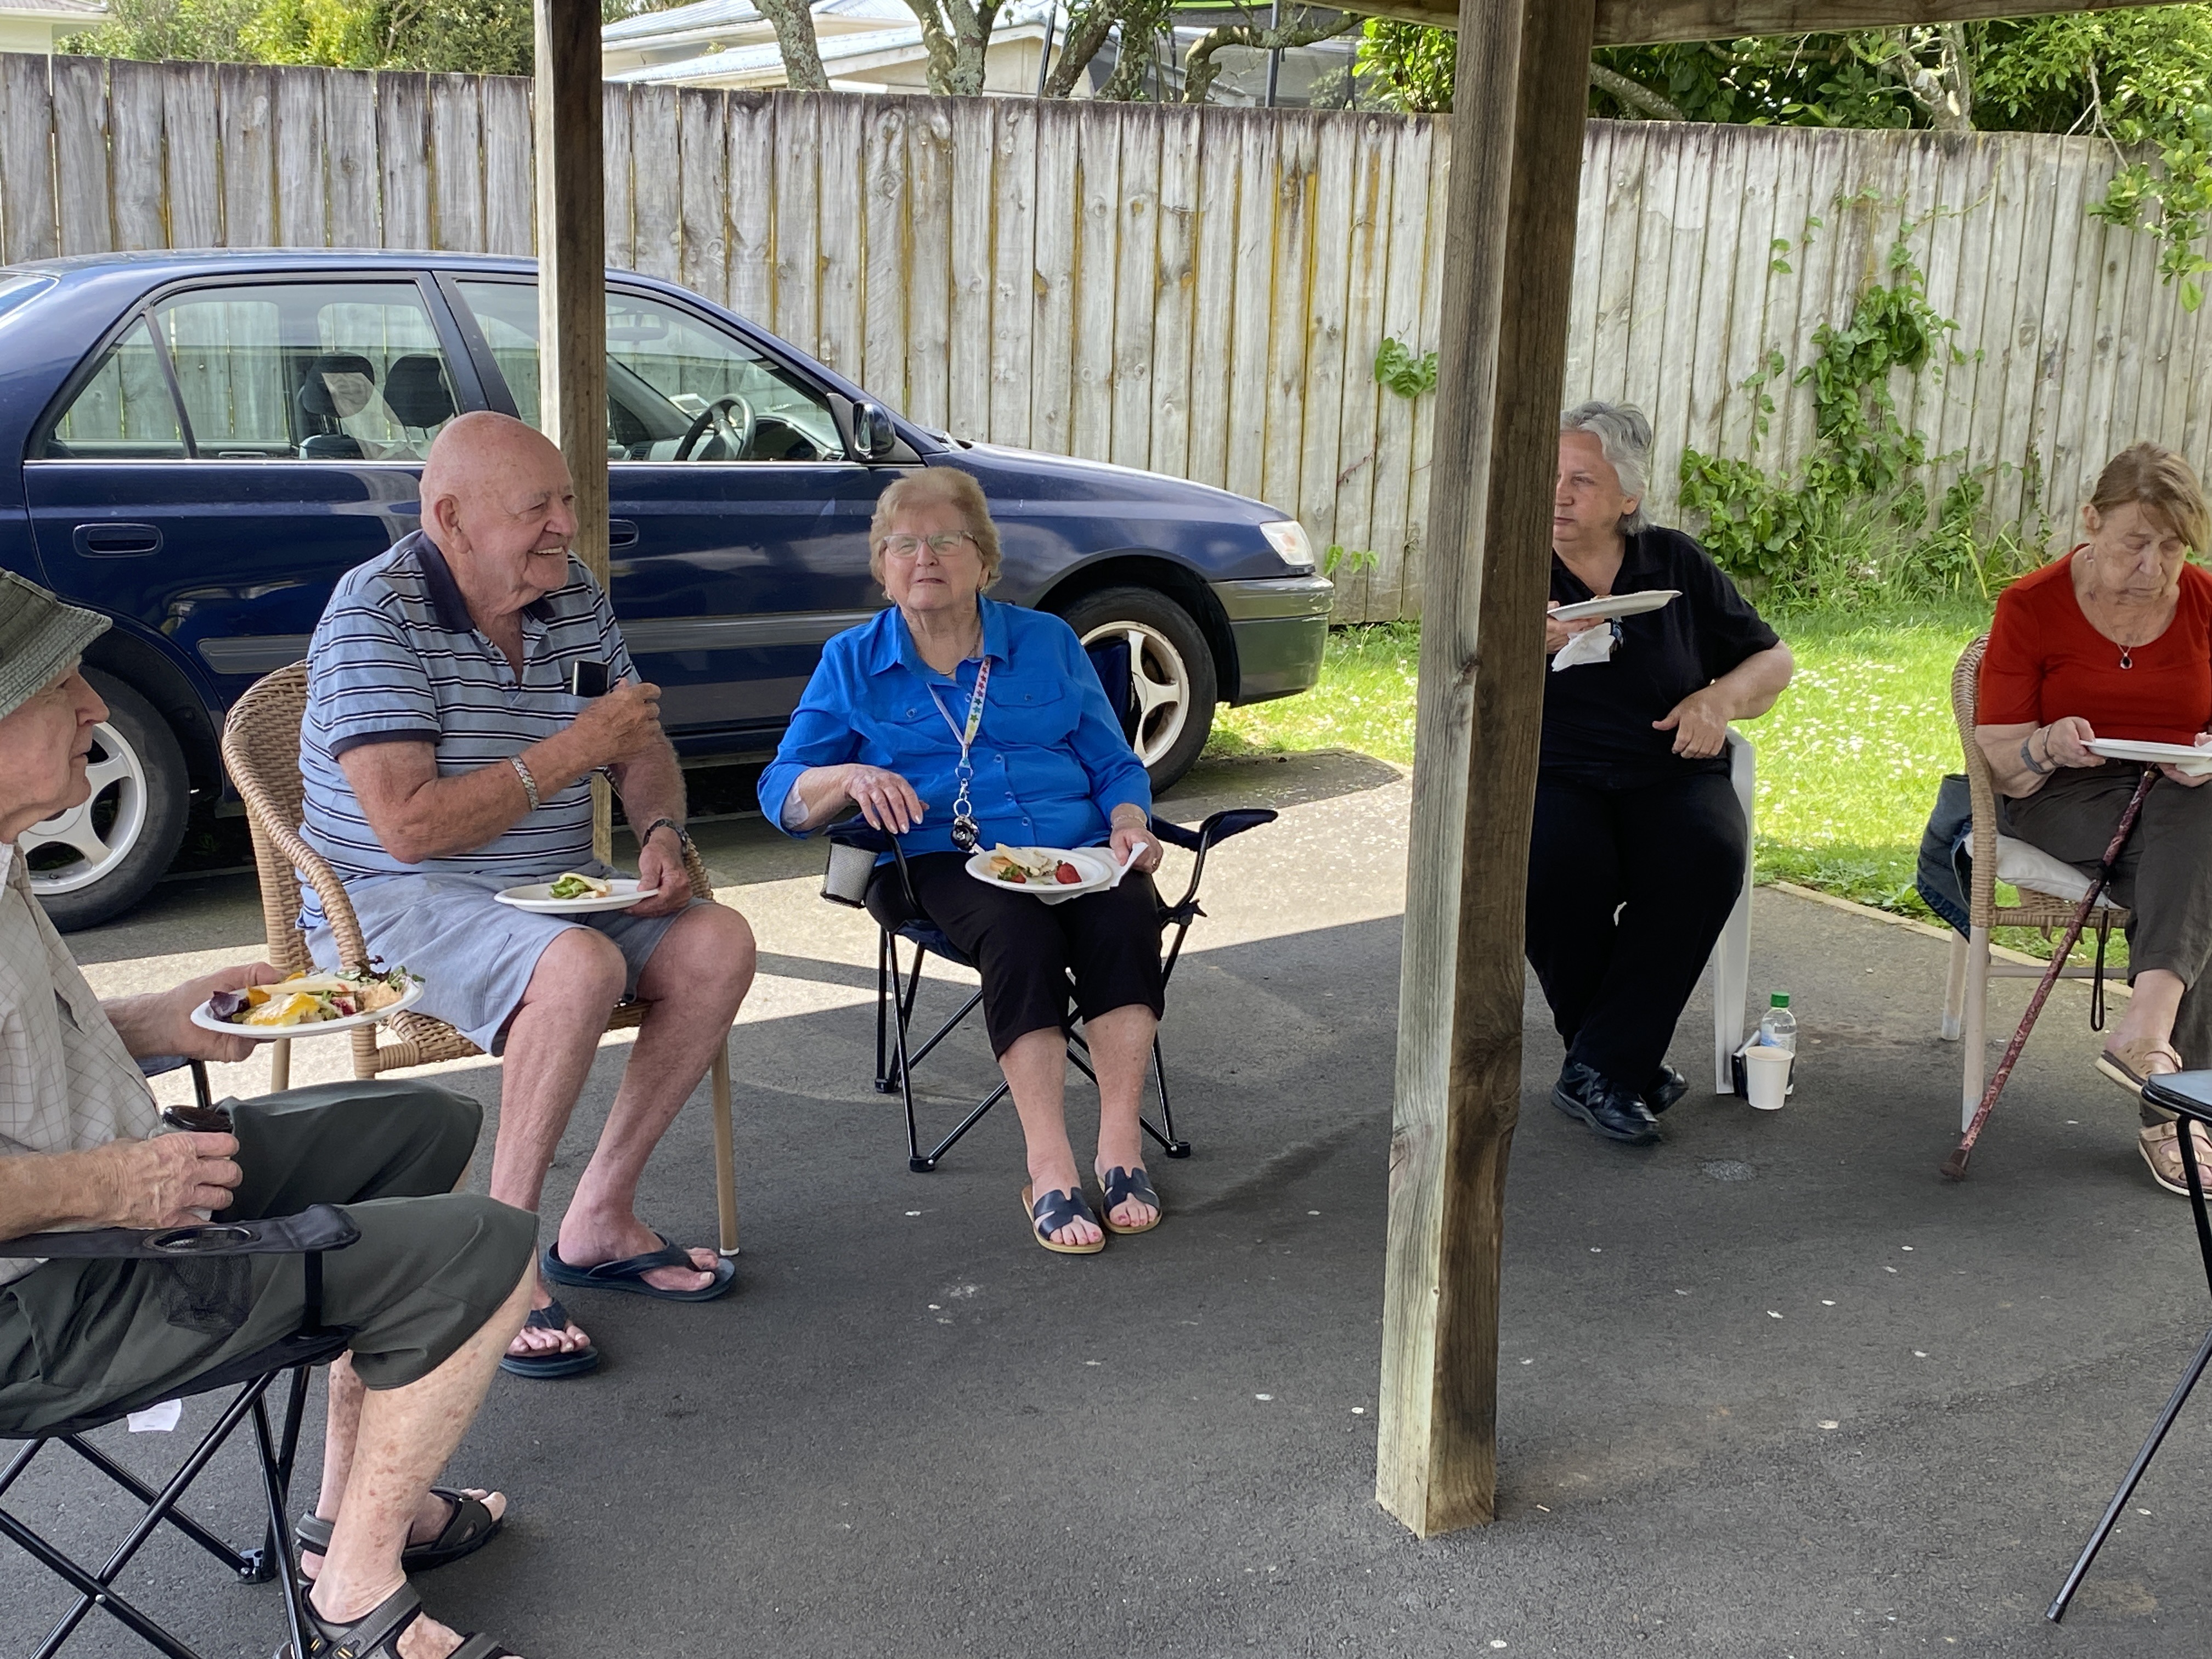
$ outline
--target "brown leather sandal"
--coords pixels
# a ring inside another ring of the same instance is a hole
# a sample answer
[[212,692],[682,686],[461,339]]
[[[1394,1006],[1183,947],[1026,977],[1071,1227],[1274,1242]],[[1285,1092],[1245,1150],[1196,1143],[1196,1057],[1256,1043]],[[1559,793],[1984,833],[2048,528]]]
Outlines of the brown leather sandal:
[[[2139,1099],[2148,1077],[2186,1070],[2184,1060],[2167,1042],[2139,1037],[2103,1050],[2096,1062],[2097,1071]],[[2165,1067],[2154,1067],[2152,1061],[2161,1058],[2171,1063]]]
[[[2168,1122],[2144,1128],[2139,1133],[2139,1149],[2157,1184],[2165,1190],[2186,1197],[2189,1191],[2180,1152],[2177,1122]],[[2212,1188],[2212,1138],[2203,1125],[2192,1125],[2200,1180]]]

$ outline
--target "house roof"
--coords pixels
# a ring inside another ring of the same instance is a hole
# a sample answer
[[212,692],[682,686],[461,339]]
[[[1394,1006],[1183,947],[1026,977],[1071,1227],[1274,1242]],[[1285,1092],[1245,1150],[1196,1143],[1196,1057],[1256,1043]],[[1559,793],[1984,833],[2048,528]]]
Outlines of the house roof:
[[47,19],[56,22],[73,23],[92,21],[106,15],[106,8],[102,0],[0,0],[0,14],[13,18]]
[[[845,33],[824,32],[817,36],[817,51],[826,70],[903,61],[925,51],[921,29],[902,0],[823,0],[814,8],[817,15],[860,18],[879,15],[904,20],[897,27]],[[779,45],[772,38],[686,58],[651,64],[609,75],[610,81],[643,84],[705,82],[781,73],[782,65]],[[1002,14],[992,38],[1003,40],[1024,27],[1036,28],[1060,0],[1018,0]],[[703,0],[701,5],[653,15],[665,19],[712,7],[745,4],[748,0]]]

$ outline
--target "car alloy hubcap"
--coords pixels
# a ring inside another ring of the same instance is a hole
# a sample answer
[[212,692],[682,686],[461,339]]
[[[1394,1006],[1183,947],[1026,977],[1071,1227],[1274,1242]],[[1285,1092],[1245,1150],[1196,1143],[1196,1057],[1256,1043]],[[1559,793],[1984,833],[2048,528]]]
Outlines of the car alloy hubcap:
[[1166,634],[1142,623],[1110,623],[1097,627],[1083,636],[1084,647],[1118,638],[1128,647],[1133,690],[1139,706],[1139,722],[1133,745],[1140,760],[1148,767],[1158,764],[1174,747],[1185,729],[1190,708],[1189,671],[1180,651]]
[[149,786],[140,757],[112,726],[104,722],[96,726],[87,770],[91,793],[85,803],[31,827],[19,840],[34,893],[56,896],[81,890],[107,876],[129,854],[144,830],[149,804]]

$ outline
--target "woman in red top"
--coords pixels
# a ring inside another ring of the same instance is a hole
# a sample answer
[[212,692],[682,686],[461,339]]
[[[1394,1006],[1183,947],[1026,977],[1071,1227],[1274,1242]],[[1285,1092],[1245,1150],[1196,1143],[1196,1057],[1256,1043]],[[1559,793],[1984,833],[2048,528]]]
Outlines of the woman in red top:
[[[2110,463],[2083,517],[2090,540],[2009,587],[1999,600],[1981,673],[1977,736],[2002,798],[2002,830],[2091,872],[2095,870],[2144,767],[2103,759],[2086,746],[2098,738],[2212,746],[2212,575],[2187,560],[2212,538],[2212,515],[2190,467],[2170,450],[2142,443]],[[2206,780],[2165,766],[2115,873],[2114,898],[2132,908],[2130,1006],[2098,1062],[2100,1071],[2139,1096],[2146,1077],[2212,1064],[2212,987],[2202,984],[2212,965],[2212,794]],[[2174,1125],[2147,1105],[2141,1149],[2160,1185],[2185,1193]],[[2200,1156],[2212,1151],[2200,1127]]]

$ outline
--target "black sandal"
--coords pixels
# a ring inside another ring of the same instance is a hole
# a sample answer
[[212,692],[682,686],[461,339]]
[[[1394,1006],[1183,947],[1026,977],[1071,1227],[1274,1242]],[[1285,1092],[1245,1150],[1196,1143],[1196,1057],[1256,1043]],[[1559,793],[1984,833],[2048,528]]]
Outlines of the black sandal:
[[[308,1644],[307,1653],[297,1659],[336,1659],[342,1654],[349,1659],[402,1659],[398,1644],[401,1634],[423,1613],[419,1596],[410,1584],[406,1584],[360,1620],[349,1626],[336,1625],[320,1616],[307,1596],[302,1595],[301,1621]],[[479,1633],[466,1634],[448,1659],[519,1659],[513,1650]],[[277,1650],[274,1659],[296,1659],[289,1640]]]
[[1079,1220],[1100,1224],[1080,1189],[1051,1189],[1032,1201],[1032,1188],[1025,1184],[1021,1194],[1024,1208],[1030,1219],[1036,1241],[1049,1251],[1062,1254],[1086,1255],[1097,1253],[1104,1248],[1104,1237],[1086,1245],[1055,1243],[1049,1235]]
[[[553,1379],[584,1374],[597,1369],[600,1358],[595,1346],[589,1345],[580,1350],[503,1355],[498,1364],[501,1370],[533,1379]],[[568,1311],[556,1297],[543,1309],[532,1309],[525,1319],[524,1328],[562,1332],[573,1322]]]
[[[435,1539],[404,1548],[400,1558],[402,1571],[410,1575],[434,1569],[458,1560],[483,1547],[502,1528],[504,1516],[494,1516],[483,1501],[460,1491],[433,1486],[430,1493],[453,1505],[453,1511]],[[333,1522],[311,1514],[295,1522],[294,1539],[301,1553],[327,1554],[331,1542]]]
[[[1117,1166],[1098,1175],[1103,1200],[1100,1210],[1100,1224],[1107,1231],[1120,1236],[1140,1234],[1158,1226],[1164,1217],[1164,1206],[1144,1168],[1133,1169]],[[1125,1226],[1111,1218],[1114,1208],[1132,1200],[1152,1207],[1155,1218],[1141,1226]]]

